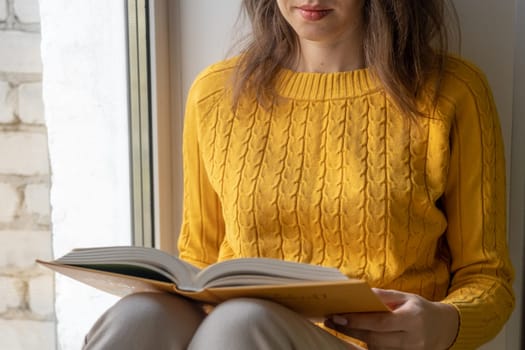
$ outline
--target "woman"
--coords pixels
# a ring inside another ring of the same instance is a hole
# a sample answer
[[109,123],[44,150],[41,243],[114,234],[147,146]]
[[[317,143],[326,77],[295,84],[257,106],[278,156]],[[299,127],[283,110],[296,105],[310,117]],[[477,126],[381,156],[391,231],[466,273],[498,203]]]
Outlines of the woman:
[[[513,310],[512,273],[505,238],[505,172],[501,134],[491,93],[481,72],[470,63],[445,55],[444,0],[243,0],[243,5],[253,25],[253,39],[240,56],[211,66],[197,78],[189,94],[184,133],[184,217],[179,243],[180,257],[200,267],[222,260],[255,255],[337,267],[349,276],[367,280],[380,298],[393,309],[391,313],[333,315],[324,326],[365,341],[370,349],[473,349],[495,336]],[[199,307],[181,299],[160,294],[138,294],[123,299],[101,318],[87,337],[86,348],[292,349],[359,349],[359,345],[345,342],[288,310],[267,301],[243,299],[222,303],[207,316]]]

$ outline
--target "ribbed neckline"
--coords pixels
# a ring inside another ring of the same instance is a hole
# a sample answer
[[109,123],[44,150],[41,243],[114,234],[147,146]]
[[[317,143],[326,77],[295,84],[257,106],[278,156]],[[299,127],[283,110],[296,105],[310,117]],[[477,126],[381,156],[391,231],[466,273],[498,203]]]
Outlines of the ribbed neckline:
[[344,98],[355,97],[363,95],[377,89],[378,85],[369,69],[361,69],[344,72],[325,73],[297,72],[284,68],[276,75],[276,90],[279,95],[286,98],[312,100],[320,100]]

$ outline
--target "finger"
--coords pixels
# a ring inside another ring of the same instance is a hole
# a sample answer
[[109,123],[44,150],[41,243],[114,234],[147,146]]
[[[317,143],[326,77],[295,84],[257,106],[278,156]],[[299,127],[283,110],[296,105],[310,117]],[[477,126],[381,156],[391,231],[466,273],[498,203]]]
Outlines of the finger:
[[364,330],[349,329],[335,324],[328,318],[324,323],[325,326],[333,330],[362,342],[366,344],[368,350],[380,350],[397,349],[395,350],[403,349],[406,344],[406,333],[401,331],[382,333]]
[[328,328],[336,331],[341,333],[345,333],[346,327],[344,326],[342,326],[336,323],[331,319],[326,319],[323,324],[324,324],[324,326]]
[[364,330],[378,332],[387,332],[402,331],[406,328],[404,315],[396,315],[392,313],[382,312],[378,312],[376,313],[357,313],[332,316],[330,320],[336,325],[348,329]]
[[395,309],[407,301],[411,294],[406,293],[394,290],[389,290],[376,288],[372,288],[373,292],[378,296],[380,300],[390,308]]
[[[358,339],[353,337],[349,337],[345,339],[341,337],[347,337],[345,330],[341,327],[334,324],[331,320],[328,319],[324,321],[325,330],[341,339],[346,342],[349,349],[358,350],[368,350],[367,344],[363,343]],[[330,330],[334,330],[333,334]]]
[[367,344],[369,350],[382,349],[406,349],[408,344],[405,343],[406,335],[404,332],[393,332],[381,333],[370,331],[356,330],[351,329],[345,332],[345,334],[351,337],[361,340]]

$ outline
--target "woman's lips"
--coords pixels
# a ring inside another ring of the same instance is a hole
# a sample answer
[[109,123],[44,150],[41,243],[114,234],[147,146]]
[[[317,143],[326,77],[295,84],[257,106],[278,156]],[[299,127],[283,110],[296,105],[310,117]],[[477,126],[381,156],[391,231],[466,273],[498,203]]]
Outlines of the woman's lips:
[[312,21],[318,21],[322,19],[328,15],[331,11],[330,9],[308,6],[300,6],[302,7],[298,7],[298,9],[301,15],[305,20]]

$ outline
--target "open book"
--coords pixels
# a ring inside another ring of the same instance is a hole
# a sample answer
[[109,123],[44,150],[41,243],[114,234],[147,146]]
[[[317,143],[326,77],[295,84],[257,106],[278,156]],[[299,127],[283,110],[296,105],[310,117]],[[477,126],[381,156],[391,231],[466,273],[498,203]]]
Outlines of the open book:
[[223,261],[201,269],[158,249],[126,246],[90,248],[76,249],[54,261],[46,262],[42,261],[38,262],[58,272],[97,288],[120,296],[143,291],[165,291],[178,294],[204,303],[217,304],[228,299],[240,297],[249,297],[269,299],[282,304],[309,317],[320,317],[338,313],[370,311],[385,311],[389,310],[372,291],[366,282],[348,278],[337,269],[313,265],[266,258],[246,258]]

